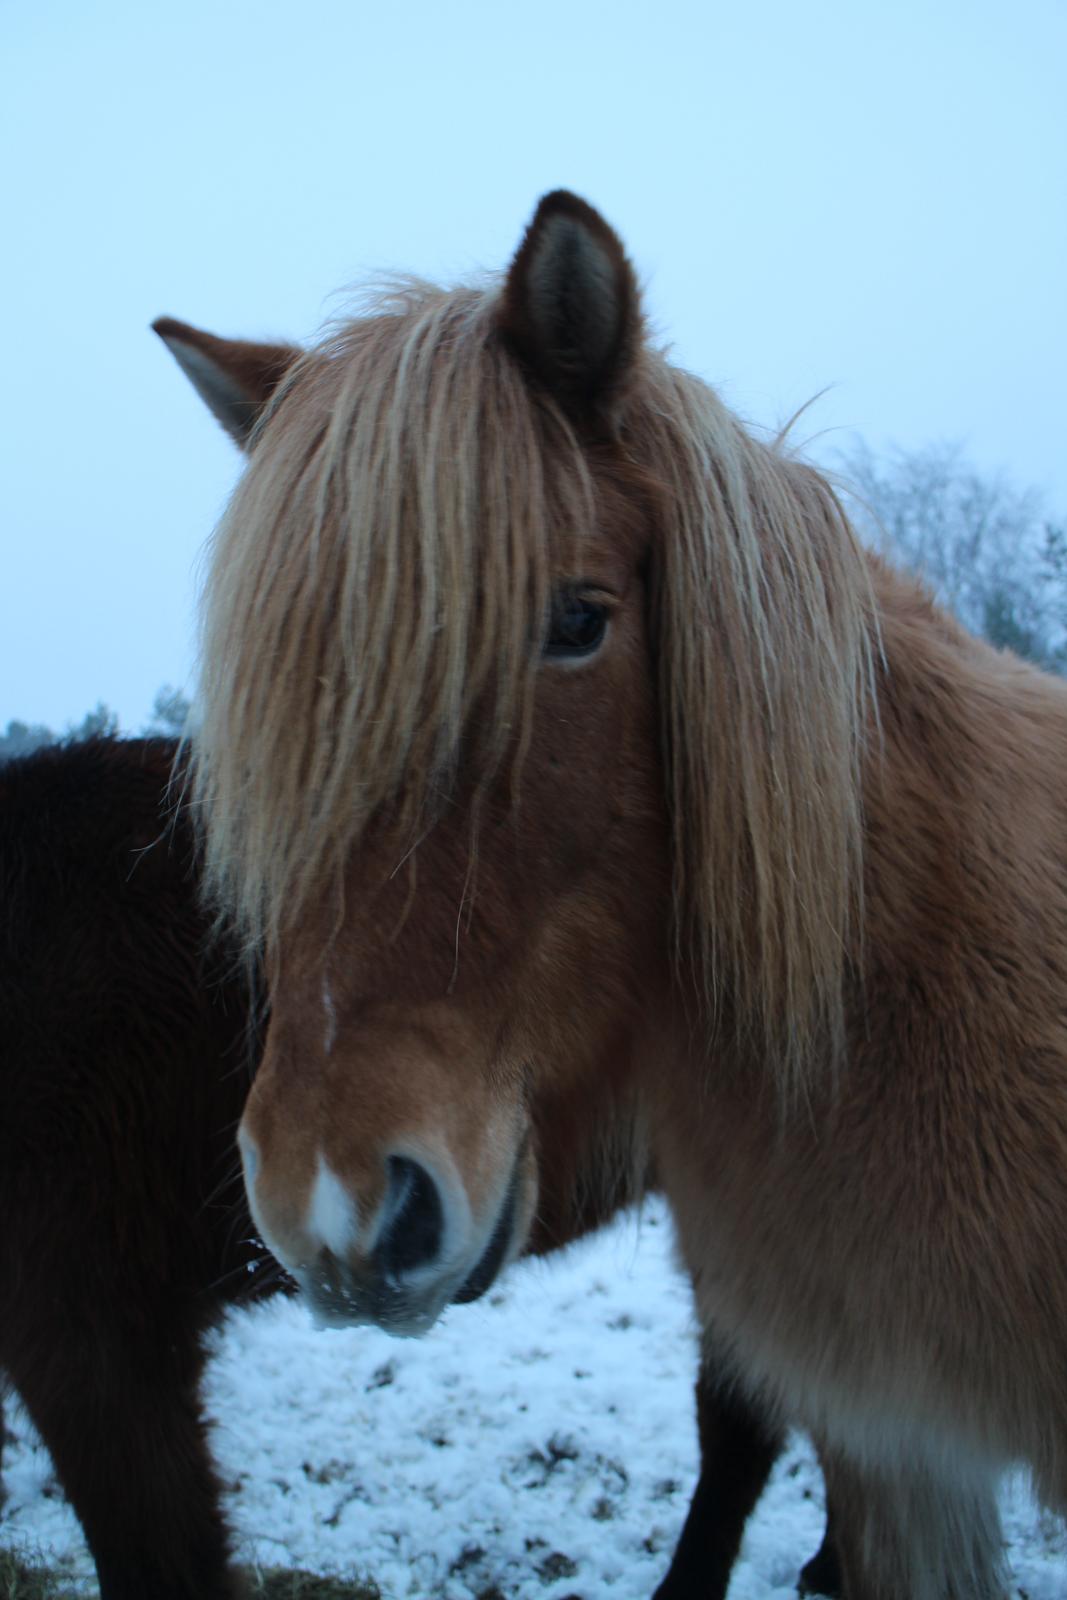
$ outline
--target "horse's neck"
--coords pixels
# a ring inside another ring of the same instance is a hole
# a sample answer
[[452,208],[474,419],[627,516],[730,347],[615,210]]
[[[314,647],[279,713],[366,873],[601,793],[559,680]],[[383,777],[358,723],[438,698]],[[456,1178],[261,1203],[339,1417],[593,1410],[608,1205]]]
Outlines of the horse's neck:
[[878,566],[875,577],[882,627],[882,663],[878,673],[878,722],[871,730],[864,786],[867,934],[873,941],[921,941],[942,947],[988,923],[991,937],[1011,939],[1014,916],[1032,919],[1051,898],[1062,899],[1067,863],[1067,684],[972,636],[932,603],[917,585]]
[[[1035,668],[1008,651],[999,651],[970,633],[933,602],[919,584],[876,563],[874,579],[881,629],[877,695],[879,728],[871,733],[868,764],[868,803],[883,791],[899,804],[901,782],[928,782],[965,800],[983,794],[996,805],[1013,782],[1011,762],[1026,761],[1026,777],[1038,783],[1059,783],[1067,770],[1067,682]],[[1016,784],[1025,776],[1016,769]]]
[[605,1224],[621,1210],[640,1201],[653,1185],[647,1121],[634,1094],[627,1089],[596,1083],[542,1101],[536,1111],[538,1162],[541,1179],[538,1207],[528,1246],[530,1253],[541,1254],[561,1247]]

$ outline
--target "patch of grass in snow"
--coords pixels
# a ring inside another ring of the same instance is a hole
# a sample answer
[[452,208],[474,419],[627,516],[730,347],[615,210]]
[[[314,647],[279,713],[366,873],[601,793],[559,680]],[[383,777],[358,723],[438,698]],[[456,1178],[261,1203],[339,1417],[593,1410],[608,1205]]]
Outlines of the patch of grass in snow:
[[367,1580],[340,1578],[320,1575],[298,1569],[276,1567],[248,1570],[247,1577],[249,1595],[257,1600],[382,1600],[381,1592],[377,1585]]
[[76,1592],[62,1575],[26,1550],[19,1551],[0,1549],[0,1600],[65,1600]]
[[[310,1573],[302,1569],[272,1568],[243,1568],[242,1573],[249,1600],[382,1600],[381,1591],[375,1583],[362,1579],[344,1579]],[[95,1586],[75,1585],[69,1577],[28,1551],[0,1550],[0,1600],[89,1600],[97,1595]]]

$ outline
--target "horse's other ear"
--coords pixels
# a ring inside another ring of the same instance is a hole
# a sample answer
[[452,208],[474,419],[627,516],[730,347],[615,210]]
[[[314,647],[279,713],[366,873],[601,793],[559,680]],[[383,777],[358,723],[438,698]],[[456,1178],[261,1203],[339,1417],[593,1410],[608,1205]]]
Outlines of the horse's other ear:
[[161,317],[152,324],[153,331],[159,335],[212,413],[241,448],[246,450],[254,427],[280,380],[302,352],[298,347],[222,339],[170,317]]
[[617,398],[637,349],[642,326],[636,278],[618,237],[594,208],[569,191],[557,190],[542,198],[507,275],[501,312],[501,330],[525,365],[574,418],[582,419],[603,411]]

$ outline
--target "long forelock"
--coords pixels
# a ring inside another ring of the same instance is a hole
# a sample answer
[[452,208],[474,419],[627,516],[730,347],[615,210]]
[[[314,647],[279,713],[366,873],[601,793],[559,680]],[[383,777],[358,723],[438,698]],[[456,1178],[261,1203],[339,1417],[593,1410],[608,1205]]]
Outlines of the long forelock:
[[277,937],[315,897],[338,885],[345,862],[374,818],[390,814],[398,839],[413,842],[448,795],[463,751],[465,782],[473,726],[483,782],[507,759],[518,759],[528,735],[537,640],[546,610],[551,542],[590,525],[593,488],[580,452],[562,416],[535,399],[497,334],[495,289],[443,291],[412,283],[330,332],[290,373],[253,446],[250,464],[211,543],[202,636],[202,722],[194,750],[194,799],[206,817],[206,875],[209,893],[252,948]]

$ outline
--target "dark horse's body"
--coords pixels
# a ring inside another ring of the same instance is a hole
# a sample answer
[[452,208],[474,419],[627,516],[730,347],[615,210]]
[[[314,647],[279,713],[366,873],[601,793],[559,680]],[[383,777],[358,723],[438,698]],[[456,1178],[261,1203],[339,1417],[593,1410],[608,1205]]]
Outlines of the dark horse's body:
[[[0,903],[4,915],[0,967],[0,1216],[0,1363],[52,1453],[59,1479],[82,1524],[99,1573],[102,1600],[220,1600],[234,1593],[227,1538],[199,1400],[204,1335],[229,1303],[269,1291],[279,1280],[253,1239],[232,1144],[252,1071],[249,998],[233,962],[212,942],[198,901],[192,839],[167,800],[175,746],[166,740],[98,740],[44,751],[0,768]],[[780,1432],[704,1374],[698,1386],[702,1479],[660,1600],[711,1600],[724,1594],[743,1528],[781,1446]],[[607,1219],[567,1203],[565,1170],[532,1245],[546,1251]]]
[[59,1479],[84,1528],[105,1598],[221,1596],[227,1589],[228,1546],[198,1398],[204,1335],[228,1301],[254,1291],[256,1250],[233,1157],[233,1132],[249,1086],[248,1006],[244,989],[209,948],[192,876],[192,848],[185,826],[170,827],[165,795],[175,748],[169,741],[99,741],[46,750],[0,769],[0,902],[3,908],[0,1021],[3,1116],[0,1127],[0,1367],[7,1374],[52,1453]]

